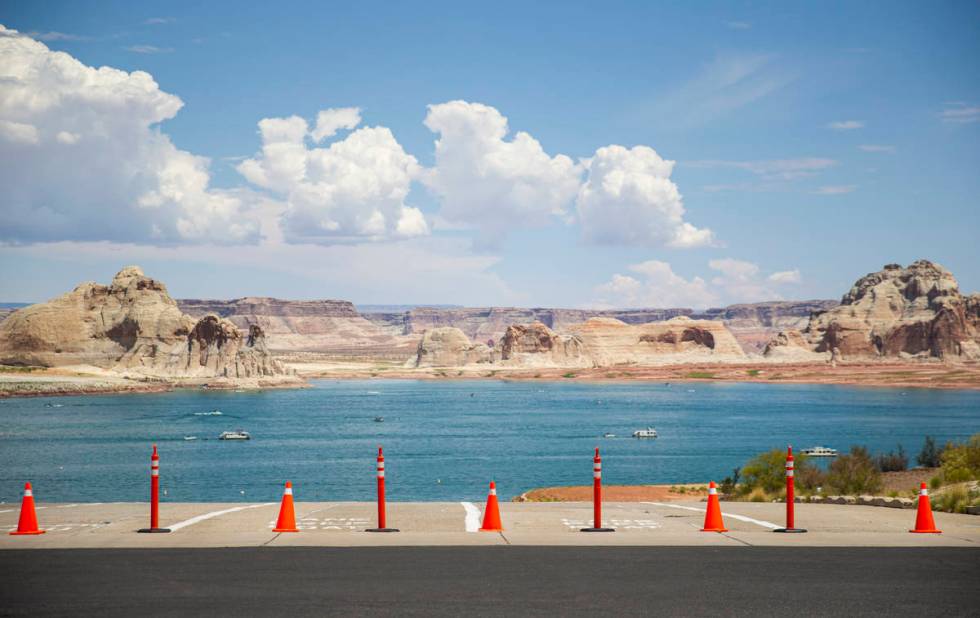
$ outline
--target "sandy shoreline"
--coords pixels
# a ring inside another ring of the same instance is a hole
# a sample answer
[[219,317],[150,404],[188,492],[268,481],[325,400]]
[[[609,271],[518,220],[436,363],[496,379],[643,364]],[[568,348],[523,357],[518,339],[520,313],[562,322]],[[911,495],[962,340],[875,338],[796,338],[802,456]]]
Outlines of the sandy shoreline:
[[970,364],[867,362],[841,363],[834,366],[824,363],[788,364],[763,362],[668,365],[652,367],[623,366],[619,367],[578,369],[534,368],[502,368],[482,365],[448,368],[407,369],[398,365],[363,362],[293,362],[287,363],[303,378],[361,379],[372,378],[440,380],[462,380],[485,379],[523,381],[558,381],[604,383],[668,382],[723,382],[823,384],[903,388],[980,389],[980,365]]
[[156,379],[116,374],[106,371],[76,371],[66,368],[41,370],[0,372],[0,398],[126,393],[153,393],[185,388],[227,390],[255,390],[309,387],[308,379],[338,379],[474,380],[577,382],[600,384],[722,382],[773,384],[817,384],[898,388],[959,389],[980,389],[980,364],[865,362],[830,364],[727,363],[670,365],[651,367],[623,366],[619,367],[579,369],[533,368],[502,368],[485,365],[445,368],[408,369],[389,361],[334,361],[323,359],[308,362],[294,358],[283,362],[296,371],[296,376],[240,380],[195,378],[191,379]]

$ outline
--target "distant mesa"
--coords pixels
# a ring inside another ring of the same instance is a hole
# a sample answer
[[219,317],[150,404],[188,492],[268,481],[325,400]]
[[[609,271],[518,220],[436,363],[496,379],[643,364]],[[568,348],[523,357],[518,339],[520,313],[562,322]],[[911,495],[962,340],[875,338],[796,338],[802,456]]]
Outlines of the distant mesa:
[[180,310],[163,283],[146,276],[138,266],[129,266],[120,271],[108,286],[92,282],[83,283],[70,292],[49,301],[17,310],[0,323],[0,364],[54,367],[76,365],[89,365],[118,372],[165,378],[197,377],[246,378],[285,375],[287,371],[268,351],[263,330],[257,325],[242,332],[231,322],[212,313],[196,320]]
[[980,294],[962,295],[956,280],[950,272],[941,266],[926,260],[919,260],[904,268],[897,264],[890,264],[859,279],[843,297],[839,306],[822,312],[815,312],[801,331],[788,331],[778,334],[765,348],[765,356],[772,358],[817,358],[831,360],[883,358],[969,360],[980,360]]

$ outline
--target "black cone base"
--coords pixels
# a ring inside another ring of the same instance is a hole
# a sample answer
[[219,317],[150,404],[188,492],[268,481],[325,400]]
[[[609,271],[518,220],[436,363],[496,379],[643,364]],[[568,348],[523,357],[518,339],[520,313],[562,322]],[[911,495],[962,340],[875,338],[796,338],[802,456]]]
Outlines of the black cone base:
[[792,528],[780,528],[772,531],[778,533],[806,533],[807,531],[806,529]]
[[166,528],[146,528],[144,529],[140,529],[136,532],[141,533],[169,533],[172,531]]
[[584,528],[580,530],[583,532],[615,532],[615,529],[611,528],[596,528]]
[[370,529],[365,530],[366,532],[387,533],[399,532],[399,529],[389,528],[376,528]]

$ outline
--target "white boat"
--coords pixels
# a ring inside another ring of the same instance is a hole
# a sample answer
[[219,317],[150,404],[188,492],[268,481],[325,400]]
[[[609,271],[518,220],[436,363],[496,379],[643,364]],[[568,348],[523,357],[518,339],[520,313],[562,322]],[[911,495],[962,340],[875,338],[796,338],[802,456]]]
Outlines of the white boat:
[[608,433],[604,433],[603,437],[606,438],[614,438],[617,436],[613,433],[612,433],[606,432]]
[[656,430],[650,426],[645,429],[635,430],[631,435],[635,438],[657,438],[658,434]]
[[379,423],[380,423],[384,422],[385,418],[381,416],[377,416],[374,418],[374,422]]
[[236,431],[228,431],[222,432],[219,436],[219,440],[250,440],[250,435],[247,431],[238,430]]
[[821,446],[816,446],[811,448],[802,449],[801,453],[811,457],[834,457],[838,456],[838,450]]
[[198,439],[198,437],[196,436],[184,436],[183,440],[184,439],[186,441],[194,441]]

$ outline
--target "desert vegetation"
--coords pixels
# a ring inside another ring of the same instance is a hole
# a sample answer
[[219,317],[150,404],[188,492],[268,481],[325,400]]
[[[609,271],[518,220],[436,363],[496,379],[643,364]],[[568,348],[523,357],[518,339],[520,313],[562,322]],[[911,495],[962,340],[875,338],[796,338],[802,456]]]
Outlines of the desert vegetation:
[[[795,457],[795,492],[800,497],[839,495],[879,495],[886,489],[886,480],[896,475],[904,479],[907,487],[888,490],[888,496],[914,498],[917,490],[916,483],[901,475],[910,472],[934,473],[928,481],[932,492],[933,509],[951,512],[964,512],[968,507],[980,505],[980,432],[963,443],[950,442],[939,446],[933,437],[927,436],[915,461],[921,467],[908,471],[909,457],[900,445],[893,451],[873,455],[865,446],[853,445],[848,452],[837,457],[823,470],[802,454]],[[762,501],[785,500],[785,471],[786,453],[781,449],[774,449],[755,456],[724,479],[720,486],[721,493],[731,500]]]

